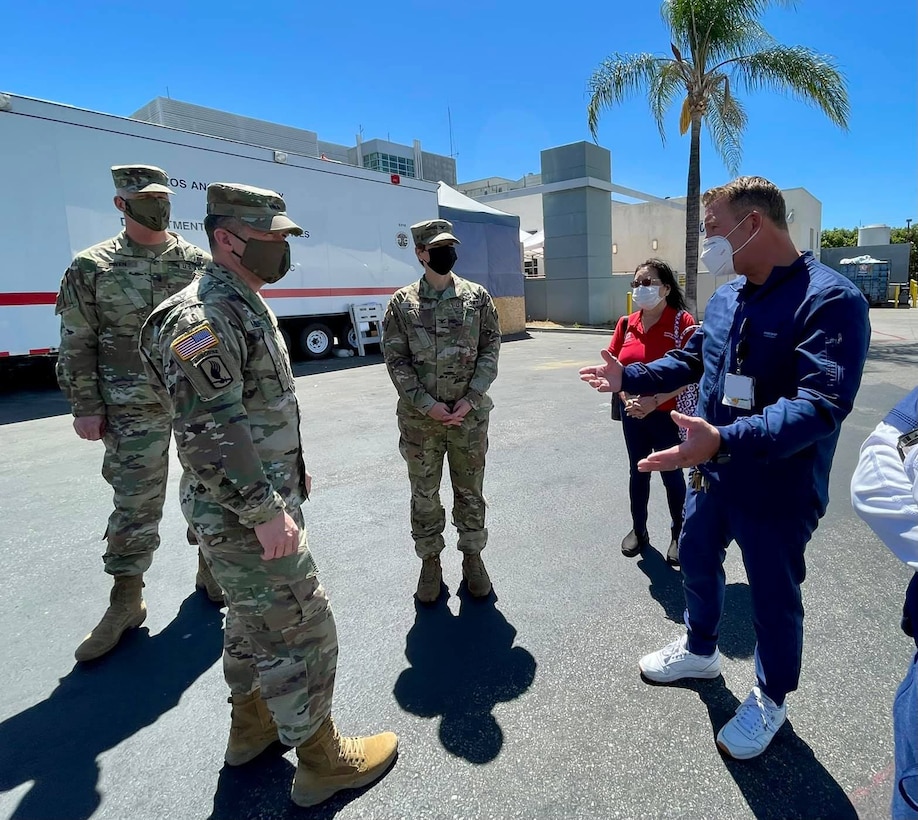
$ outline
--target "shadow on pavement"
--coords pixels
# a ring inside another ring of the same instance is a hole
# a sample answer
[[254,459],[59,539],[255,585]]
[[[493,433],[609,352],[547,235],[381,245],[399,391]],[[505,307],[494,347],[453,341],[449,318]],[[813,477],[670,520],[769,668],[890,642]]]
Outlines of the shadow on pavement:
[[38,358],[17,366],[0,364],[0,425],[10,424],[62,415],[70,415],[70,406],[57,386],[54,370],[54,360],[49,358]]
[[99,772],[97,757],[151,724],[177,705],[182,695],[222,654],[222,613],[199,592],[186,598],[174,620],[161,632],[151,637],[147,629],[132,630],[111,654],[95,662],[75,666],[47,699],[0,723],[0,791],[8,791],[32,780],[32,785],[11,816],[11,820],[40,820],[65,817],[69,820],[88,820],[102,802],[97,787]]
[[[768,748],[760,757],[744,761],[723,758],[725,768],[733,778],[754,815],[760,820],[857,820],[858,814],[842,787],[817,759],[809,745],[795,733],[791,723],[786,721]],[[707,709],[711,727],[710,742],[714,742],[717,732],[733,715],[740,702],[727,688],[722,677],[710,681],[684,680],[670,685],[694,691]],[[789,702],[789,714],[793,709],[793,703]]]
[[298,807],[291,801],[289,796],[296,768],[295,762],[282,754],[284,747],[277,743],[274,747],[251,763],[238,767],[224,766],[220,773],[209,820],[304,820],[332,818],[348,805],[388,776],[388,771],[381,779],[362,789],[341,791],[320,805],[309,808]]
[[[721,620],[718,647],[723,655],[730,658],[747,658],[753,656],[756,640],[753,626],[751,598],[747,584],[741,583],[726,584],[723,616]],[[643,550],[637,564],[649,581],[648,592],[662,606],[668,619],[682,626],[685,607],[681,572],[667,564],[663,555],[653,548]]]
[[887,343],[871,344],[868,352],[867,363],[868,368],[874,362],[886,364],[909,365],[918,364],[918,343],[909,341],[900,343]]
[[400,674],[393,691],[398,702],[406,711],[422,717],[440,718],[439,734],[442,745],[449,753],[475,764],[485,764],[497,757],[503,745],[503,731],[491,712],[497,703],[515,700],[533,684],[537,664],[532,654],[522,647],[513,645],[517,631],[496,607],[497,596],[493,593],[486,599],[476,599],[468,595],[464,582],[459,586],[460,612],[454,616],[447,605],[445,594],[430,606],[415,601],[416,619],[406,638],[406,656],[411,666]]

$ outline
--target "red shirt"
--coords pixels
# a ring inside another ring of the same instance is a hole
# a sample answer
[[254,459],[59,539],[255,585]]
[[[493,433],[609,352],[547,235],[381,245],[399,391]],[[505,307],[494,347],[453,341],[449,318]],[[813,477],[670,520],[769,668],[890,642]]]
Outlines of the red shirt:
[[[624,365],[635,363],[648,363],[660,358],[677,346],[676,339],[687,328],[697,323],[694,318],[687,310],[678,311],[667,304],[660,318],[645,332],[642,320],[642,311],[637,311],[627,316],[627,322],[619,320],[607,349]],[[657,409],[668,412],[675,409],[675,398],[661,404]],[[690,334],[685,334],[682,345],[690,338]]]

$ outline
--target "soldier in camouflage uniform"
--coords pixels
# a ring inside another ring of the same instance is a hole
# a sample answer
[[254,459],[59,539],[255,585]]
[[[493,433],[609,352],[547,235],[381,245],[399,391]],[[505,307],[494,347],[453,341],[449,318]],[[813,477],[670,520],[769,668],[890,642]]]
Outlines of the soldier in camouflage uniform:
[[141,332],[141,352],[164,405],[170,408],[183,474],[181,485],[182,508],[229,603],[225,634],[224,673],[231,692],[231,730],[224,760],[232,766],[249,762],[278,740],[297,749],[299,761],[291,796],[298,805],[315,805],[340,789],[364,786],[382,775],[397,754],[397,736],[388,732],[369,737],[341,738],[331,717],[338,645],[335,622],[307,542],[301,507],[312,483],[302,457],[299,410],[289,358],[274,315],[258,292],[265,283],[278,281],[290,268],[290,249],[285,236],[303,231],[286,216],[284,200],[275,192],[236,184],[214,183],[208,187],[206,227],[214,262],[196,282],[158,307]]
[[384,319],[383,350],[389,373],[399,395],[397,414],[400,436],[399,449],[407,464],[411,493],[411,531],[422,565],[416,595],[420,602],[431,603],[440,596],[442,583],[440,554],[444,548],[445,512],[439,497],[444,455],[448,456],[450,476],[454,497],[453,522],[458,531],[458,548],[463,554],[462,572],[471,596],[484,597],[491,592],[491,582],[480,555],[487,541],[483,487],[489,413],[494,404],[486,393],[496,376],[501,337],[497,313],[490,296],[483,287],[451,273],[457,257],[451,223],[437,218],[411,226],[417,257],[424,270],[423,278],[393,294]]
[[[163,170],[150,166],[113,166],[116,208],[124,214],[125,228],[120,234],[79,253],[63,277],[55,309],[61,318],[61,340],[57,365],[58,381],[71,406],[76,434],[84,440],[105,442],[102,475],[114,490],[114,507],[104,537],[108,545],[103,557],[105,571],[115,577],[109,606],[101,621],[75,651],[77,661],[94,660],[112,649],[126,630],[140,625],[147,617],[142,595],[143,577],[160,542],[158,527],[161,519],[167,483],[170,422],[148,382],[137,348],[140,327],[158,303],[185,287],[210,259],[209,255],[168,230],[170,213],[168,178]],[[222,593],[200,557],[196,586],[204,588],[212,601],[222,602]]]

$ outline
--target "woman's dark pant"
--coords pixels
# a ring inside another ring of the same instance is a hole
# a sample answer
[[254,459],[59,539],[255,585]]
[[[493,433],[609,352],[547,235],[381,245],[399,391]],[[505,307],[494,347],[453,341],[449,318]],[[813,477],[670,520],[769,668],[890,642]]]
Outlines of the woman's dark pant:
[[[633,528],[637,535],[647,534],[648,505],[650,494],[651,473],[638,472],[637,463],[654,451],[664,450],[682,443],[678,434],[678,428],[668,412],[656,410],[642,419],[635,419],[622,412],[622,427],[630,464],[630,482],[629,487]],[[677,538],[681,528],[686,491],[685,479],[682,469],[660,472],[665,487],[668,505],[672,521],[673,533]]]

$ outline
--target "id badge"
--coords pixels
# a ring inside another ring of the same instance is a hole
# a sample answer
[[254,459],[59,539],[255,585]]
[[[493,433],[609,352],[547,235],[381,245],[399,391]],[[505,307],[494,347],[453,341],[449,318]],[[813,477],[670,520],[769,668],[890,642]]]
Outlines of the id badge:
[[742,409],[751,410],[754,402],[754,381],[751,377],[728,373],[725,377],[722,404]]

